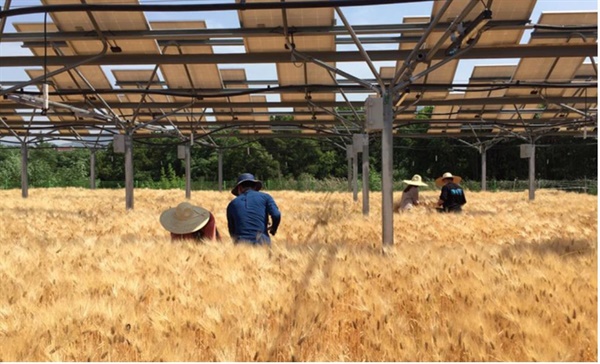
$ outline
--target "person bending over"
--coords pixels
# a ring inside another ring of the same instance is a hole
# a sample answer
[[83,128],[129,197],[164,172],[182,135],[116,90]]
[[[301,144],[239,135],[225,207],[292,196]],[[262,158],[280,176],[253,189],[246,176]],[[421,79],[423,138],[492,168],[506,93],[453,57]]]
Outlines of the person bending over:
[[198,241],[205,240],[221,241],[221,237],[216,226],[215,216],[207,210],[201,207],[192,205],[188,202],[182,202],[177,207],[168,209],[161,214],[160,219],[160,223],[165,229],[171,233],[171,240],[194,240]]
[[462,206],[467,203],[463,189],[459,184],[462,179],[458,176],[453,176],[450,172],[446,172],[436,180],[436,185],[443,187],[437,204],[440,212],[453,212],[458,213],[462,211]]
[[397,211],[406,211],[411,210],[414,206],[418,206],[420,204],[419,199],[419,187],[422,186],[426,188],[427,184],[423,182],[421,176],[415,173],[411,180],[404,180],[402,181],[408,185],[403,191],[400,201],[397,206]]
[[[270,239],[269,234],[275,235],[279,226],[281,219],[281,214],[273,198],[268,194],[259,191],[262,187],[262,182],[249,173],[243,173],[238,177],[237,182],[231,191],[232,194],[236,196],[227,207],[227,214],[228,228],[230,235],[235,243],[244,242],[254,244],[270,244]],[[272,219],[272,223],[269,227],[269,215]]]

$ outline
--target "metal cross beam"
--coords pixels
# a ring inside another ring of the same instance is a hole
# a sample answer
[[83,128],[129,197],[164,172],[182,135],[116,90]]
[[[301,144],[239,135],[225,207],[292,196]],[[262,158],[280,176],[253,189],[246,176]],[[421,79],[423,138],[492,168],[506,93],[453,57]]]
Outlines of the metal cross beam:
[[[55,56],[47,57],[46,61],[48,66],[61,66],[68,65],[75,66],[79,64],[94,65],[146,65],[169,64],[245,64],[268,63],[290,63],[290,52],[266,52],[259,53],[203,54],[201,58],[193,54],[174,55],[148,54],[129,54],[125,53],[111,54],[105,54],[101,57],[92,58],[82,55],[59,57]],[[461,55],[461,59],[531,58],[548,57],[580,57],[597,56],[597,45],[593,44],[565,45],[508,45],[496,47],[485,46],[472,48],[467,54]],[[325,62],[357,62],[365,60],[359,51],[347,51],[343,52],[331,51],[316,51],[311,53],[312,58]],[[0,63],[5,67],[31,67],[44,65],[44,56],[25,57],[21,56],[7,57],[0,57]],[[394,61],[406,58],[411,51],[405,50],[379,50],[368,52],[372,61]],[[444,49],[434,52],[431,58],[434,60],[447,59]],[[429,50],[425,49],[424,54]]]

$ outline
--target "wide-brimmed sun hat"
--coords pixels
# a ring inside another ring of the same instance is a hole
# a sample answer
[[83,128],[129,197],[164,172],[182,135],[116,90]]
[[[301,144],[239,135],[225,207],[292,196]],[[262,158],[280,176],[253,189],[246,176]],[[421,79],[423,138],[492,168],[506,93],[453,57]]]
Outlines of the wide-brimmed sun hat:
[[255,185],[254,190],[259,191],[262,187],[262,181],[256,179],[253,174],[249,173],[242,173],[238,178],[235,186],[232,188],[231,193],[236,196],[238,196],[238,193],[237,188],[240,184],[244,182],[251,181],[255,183]]
[[168,209],[161,214],[160,219],[161,225],[167,230],[176,234],[188,234],[196,231],[206,226],[210,218],[210,212],[202,207],[195,206],[187,202],[182,202],[177,207]]
[[451,172],[446,172],[440,177],[435,180],[435,182],[436,186],[441,187],[445,184],[442,182],[446,179],[452,179],[454,183],[460,183],[462,180],[463,179],[459,176],[455,176],[450,173]]
[[403,180],[403,182],[409,185],[416,186],[427,186],[427,184],[423,182],[422,183],[422,178],[420,175],[416,174],[409,180]]

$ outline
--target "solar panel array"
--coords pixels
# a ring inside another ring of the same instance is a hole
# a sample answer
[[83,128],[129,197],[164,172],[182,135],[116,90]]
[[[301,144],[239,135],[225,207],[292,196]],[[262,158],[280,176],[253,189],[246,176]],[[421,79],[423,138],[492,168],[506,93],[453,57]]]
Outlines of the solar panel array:
[[[135,136],[177,135],[202,137],[218,128],[229,127],[246,135],[283,135],[291,132],[312,135],[346,135],[363,131],[363,122],[354,118],[354,111],[361,113],[364,101],[344,102],[340,89],[366,95],[375,93],[334,73],[342,61],[336,48],[342,38],[330,29],[337,27],[333,8],[308,9],[239,10],[238,15],[240,27],[230,41],[240,39],[246,55],[289,54],[289,61],[269,62],[276,69],[277,79],[248,79],[247,65],[242,62],[236,66],[196,62],[171,62],[118,69],[105,68],[102,59],[49,77],[51,107],[45,117],[40,117],[40,106],[24,98],[0,99],[1,136],[46,134],[55,137],[124,134],[126,127],[135,127]],[[434,106],[427,134],[455,136],[481,132],[489,136],[524,132],[537,125],[565,135],[595,124],[597,113],[597,87],[589,87],[597,81],[597,70],[591,53],[587,56],[548,56],[543,54],[520,58],[516,65],[483,65],[474,67],[471,77],[458,88],[454,82],[461,57],[432,57],[416,64],[410,75],[418,75],[433,67],[434,71],[412,81],[404,90],[407,96],[397,105],[394,123],[398,127],[415,122],[417,112],[426,106]],[[24,42],[34,57],[94,56],[103,52],[124,59],[132,55],[188,56],[200,59],[216,54],[212,44],[223,42],[222,37],[203,36],[200,31],[208,29],[204,20],[148,22],[143,11],[119,12],[50,12],[47,34],[62,35],[66,41]],[[597,32],[568,31],[571,26],[597,27],[597,12],[544,13],[535,23],[544,27],[528,26],[536,0],[492,1],[491,17],[472,49],[518,46],[526,31],[532,29],[527,44],[533,46],[561,47],[596,44]],[[448,50],[461,27],[474,24],[484,11],[483,2],[477,2],[458,25],[457,18],[471,2],[467,0],[454,0],[421,47],[425,54],[441,40],[439,49]],[[406,30],[393,32],[398,43],[398,56],[394,67],[381,67],[379,74],[388,85],[406,61],[403,51],[412,51],[428,25],[441,10],[445,2],[436,1],[429,17],[406,17],[401,24]],[[16,33],[40,35],[44,30],[44,23],[15,23]],[[31,80],[43,77],[45,73],[59,70],[62,66],[52,65],[25,69]],[[333,60],[322,61],[328,68],[295,56],[290,48],[303,55],[332,54]],[[43,5],[82,4],[79,0],[41,0]],[[88,4],[116,3],[112,0],[87,0]],[[273,117],[286,114],[293,120],[274,121]],[[119,0],[123,4],[138,4],[138,0]],[[161,38],[153,37],[153,31],[163,31]],[[247,3],[280,1],[246,0]],[[562,87],[548,87],[544,84],[566,85]],[[33,84],[41,92],[41,81]],[[377,34],[376,25],[368,33]],[[188,36],[179,38],[183,31],[189,32]],[[172,37],[164,37],[165,32],[173,32]],[[376,85],[375,80],[364,80]]]

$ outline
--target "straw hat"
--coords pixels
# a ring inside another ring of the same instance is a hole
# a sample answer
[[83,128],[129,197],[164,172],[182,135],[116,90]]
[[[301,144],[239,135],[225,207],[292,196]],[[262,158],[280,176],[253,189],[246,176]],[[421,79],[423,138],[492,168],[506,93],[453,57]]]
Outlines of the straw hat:
[[240,184],[244,182],[249,181],[255,182],[255,186],[254,190],[259,191],[262,187],[262,181],[256,179],[253,174],[247,173],[242,173],[238,178],[235,186],[232,188],[231,193],[236,196],[238,196],[238,193],[237,188]]
[[160,219],[161,225],[167,230],[176,234],[186,234],[194,232],[204,227],[208,222],[210,218],[210,212],[202,207],[195,206],[187,202],[182,202],[177,207],[168,209],[161,214]]
[[421,176],[417,174],[415,174],[412,178],[411,180],[403,180],[403,182],[409,185],[416,186],[427,186],[427,184],[423,182]]
[[450,172],[446,172],[440,177],[435,180],[435,182],[436,186],[441,187],[444,185],[443,180],[446,179],[450,178],[454,181],[453,182],[458,184],[459,183],[463,180],[462,179],[460,176],[453,176]]

